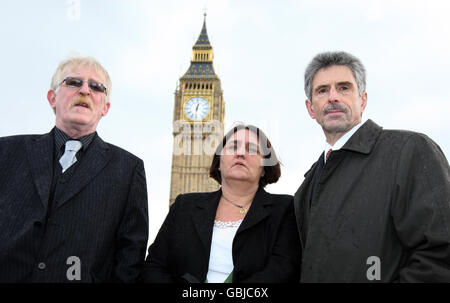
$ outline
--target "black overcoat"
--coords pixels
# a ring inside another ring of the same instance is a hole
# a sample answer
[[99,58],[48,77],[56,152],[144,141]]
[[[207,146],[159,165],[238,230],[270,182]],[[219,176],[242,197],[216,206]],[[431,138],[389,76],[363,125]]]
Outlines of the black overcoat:
[[[323,161],[323,155],[305,175],[305,179],[295,195],[294,202],[303,251],[302,270],[302,282],[368,282],[373,281],[450,282],[450,171],[448,162],[437,144],[424,135],[408,131],[384,130],[369,119],[347,142],[340,150],[332,151],[320,175],[318,171]],[[312,192],[314,181],[316,189]]]

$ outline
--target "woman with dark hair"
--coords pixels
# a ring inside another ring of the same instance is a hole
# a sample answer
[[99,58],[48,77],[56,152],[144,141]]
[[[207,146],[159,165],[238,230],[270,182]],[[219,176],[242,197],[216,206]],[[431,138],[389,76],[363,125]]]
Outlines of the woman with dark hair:
[[281,174],[279,161],[270,142],[262,131],[257,127],[241,124],[230,130],[225,136],[222,143],[217,149],[210,168],[210,175],[222,186],[217,192],[181,194],[177,197],[168,214],[154,242],[151,246],[142,273],[142,281],[147,282],[275,282],[298,282],[300,267],[300,247],[293,207],[293,197],[289,195],[268,194],[263,188],[268,184],[277,182]]

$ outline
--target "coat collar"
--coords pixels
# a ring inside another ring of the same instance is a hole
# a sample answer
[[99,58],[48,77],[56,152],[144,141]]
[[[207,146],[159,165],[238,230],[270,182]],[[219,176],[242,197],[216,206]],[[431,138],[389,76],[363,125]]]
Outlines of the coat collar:
[[262,187],[259,187],[256,193],[251,206],[248,212],[240,226],[237,232],[237,234],[242,232],[256,225],[270,214],[271,205],[273,204],[270,194],[265,191]]
[[347,142],[342,148],[342,150],[347,150],[356,152],[364,154],[369,154],[374,147],[377,141],[378,137],[382,133],[382,128],[369,118]]
[[[346,150],[353,151],[365,154],[369,154],[374,147],[377,141],[378,137],[382,131],[382,127],[378,125],[369,118],[347,142],[340,150]],[[320,162],[323,161],[323,154],[322,152],[319,158],[304,175],[306,181],[314,175],[310,172],[315,172]],[[305,182],[303,183],[309,183]]]
[[196,204],[191,215],[193,221],[198,235],[202,242],[204,247],[206,256],[209,258],[209,249],[211,244],[212,236],[212,232],[214,223],[215,215],[217,208],[221,195],[221,190],[220,190],[203,195],[200,195],[198,199],[195,202]]
[[[353,151],[365,154],[369,154],[374,147],[378,138],[382,131],[382,127],[378,125],[369,118],[353,135],[340,150],[346,150]],[[322,152],[319,158],[304,175],[307,180],[308,176],[311,178],[313,174],[309,173],[315,171],[319,163],[319,161],[323,161],[323,154]]]
[[307,220],[307,216],[303,215],[309,212],[310,191],[311,185],[316,174],[316,171],[319,167],[319,165],[324,162],[323,158],[324,156],[322,152],[319,158],[304,175],[305,179],[300,186],[294,196],[294,207],[297,224],[298,231],[300,236],[302,248],[305,242],[306,235],[305,230],[303,226],[308,224],[304,221]]
[[42,203],[45,209],[47,207],[49,198],[53,172],[54,137],[53,130],[46,134],[32,138],[32,139],[26,146],[27,151],[26,151],[31,170],[33,180],[35,184]]

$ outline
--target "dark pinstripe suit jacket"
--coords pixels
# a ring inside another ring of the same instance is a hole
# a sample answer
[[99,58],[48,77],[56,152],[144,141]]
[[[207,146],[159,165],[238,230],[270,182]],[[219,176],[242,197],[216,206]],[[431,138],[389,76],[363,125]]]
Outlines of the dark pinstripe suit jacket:
[[[0,282],[69,282],[67,272],[72,280],[79,273],[82,282],[121,281],[132,282],[138,276],[144,259],[148,235],[147,191],[143,161],[122,149],[104,142],[97,136],[86,151],[73,174],[63,193],[56,202],[52,213],[48,217],[48,203],[53,171],[53,132],[42,135],[25,135],[0,138]],[[72,256],[78,257],[79,263],[67,258]]]

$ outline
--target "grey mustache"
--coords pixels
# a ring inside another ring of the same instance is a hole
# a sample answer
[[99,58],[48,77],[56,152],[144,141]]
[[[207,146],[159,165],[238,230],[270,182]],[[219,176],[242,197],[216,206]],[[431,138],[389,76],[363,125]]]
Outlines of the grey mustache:
[[341,111],[345,113],[347,113],[347,108],[341,105],[337,104],[333,104],[328,106],[323,110],[324,114],[328,114],[330,111],[337,110]]

